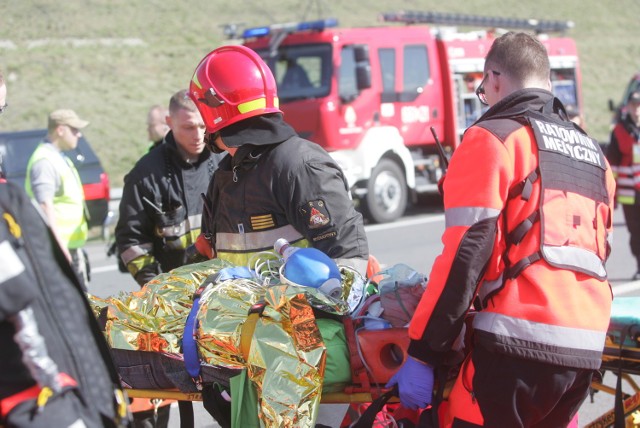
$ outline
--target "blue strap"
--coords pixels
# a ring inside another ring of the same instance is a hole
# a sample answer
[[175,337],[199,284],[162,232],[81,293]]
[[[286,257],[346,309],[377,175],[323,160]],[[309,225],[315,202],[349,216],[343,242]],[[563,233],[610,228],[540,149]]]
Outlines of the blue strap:
[[202,390],[202,380],[200,375],[201,367],[201,363],[196,341],[198,324],[197,315],[200,305],[200,299],[203,292],[210,283],[218,283],[226,280],[242,278],[247,279],[254,279],[253,273],[246,267],[238,266],[240,267],[231,267],[222,269],[215,274],[207,278],[195,292],[193,298],[193,304],[186,321],[183,333],[182,346],[185,367],[195,384],[198,390]]
[[200,298],[205,286],[204,283],[196,292],[194,295],[193,304],[185,324],[182,343],[184,362],[187,371],[196,384],[196,387],[200,390],[202,386],[200,378],[200,359],[196,342],[197,328],[198,326],[197,315],[200,305]]

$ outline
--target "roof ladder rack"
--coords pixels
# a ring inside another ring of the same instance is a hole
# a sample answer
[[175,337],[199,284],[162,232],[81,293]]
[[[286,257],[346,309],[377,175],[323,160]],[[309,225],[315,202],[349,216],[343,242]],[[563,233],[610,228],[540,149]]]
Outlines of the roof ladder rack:
[[422,23],[453,26],[468,26],[530,30],[538,34],[554,32],[559,33],[563,33],[574,27],[573,21],[564,21],[494,17],[474,15],[433,12],[409,11],[395,12],[385,13],[380,16],[384,22],[400,22],[409,24]]

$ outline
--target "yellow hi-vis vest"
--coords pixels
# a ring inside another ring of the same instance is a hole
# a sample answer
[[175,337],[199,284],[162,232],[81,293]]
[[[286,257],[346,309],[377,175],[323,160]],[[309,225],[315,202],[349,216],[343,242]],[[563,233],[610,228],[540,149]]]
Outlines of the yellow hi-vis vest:
[[62,242],[66,244],[68,249],[76,249],[82,247],[87,240],[88,228],[85,216],[84,205],[84,191],[77,171],[72,161],[63,155],[57,156],[52,156],[52,151],[45,147],[45,143],[41,143],[36,149],[28,162],[25,183],[25,188],[28,195],[33,198],[30,175],[33,164],[42,159],[46,159],[52,163],[56,171],[60,174],[62,194],[54,196],[53,204],[56,221],[56,228]]

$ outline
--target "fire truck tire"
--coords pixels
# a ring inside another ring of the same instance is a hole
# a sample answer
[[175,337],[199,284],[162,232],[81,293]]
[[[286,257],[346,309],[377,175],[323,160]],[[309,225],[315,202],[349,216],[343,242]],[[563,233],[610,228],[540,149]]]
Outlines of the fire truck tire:
[[399,218],[404,214],[406,207],[408,194],[406,182],[404,174],[400,166],[395,162],[389,159],[382,159],[373,170],[368,185],[368,191],[363,206],[363,213],[371,222],[378,223],[390,222]]

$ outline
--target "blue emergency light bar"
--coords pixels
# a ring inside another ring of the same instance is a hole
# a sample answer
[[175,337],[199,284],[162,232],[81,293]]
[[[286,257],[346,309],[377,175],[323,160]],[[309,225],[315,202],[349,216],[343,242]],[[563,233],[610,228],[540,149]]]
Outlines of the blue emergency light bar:
[[274,24],[269,26],[255,27],[244,30],[242,37],[246,39],[251,38],[265,37],[277,33],[291,33],[307,31],[321,31],[327,28],[335,27],[339,24],[335,18],[329,18],[325,19],[295,23]]

